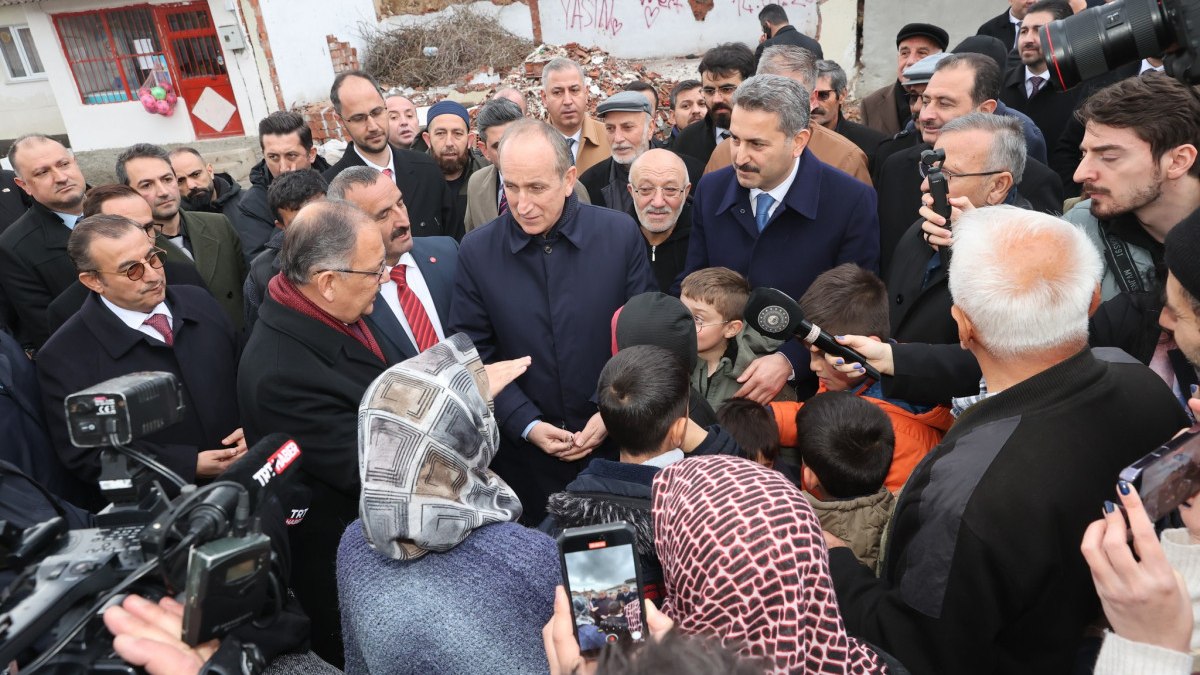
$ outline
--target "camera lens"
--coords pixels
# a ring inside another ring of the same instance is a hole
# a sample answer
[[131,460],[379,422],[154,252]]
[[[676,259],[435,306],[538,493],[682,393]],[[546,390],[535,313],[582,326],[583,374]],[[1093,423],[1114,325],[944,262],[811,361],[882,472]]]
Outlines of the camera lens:
[[1053,21],[1040,30],[1040,39],[1051,77],[1057,79],[1064,89],[1107,72],[1119,66],[1148,57],[1160,57],[1174,40],[1172,28],[1157,0],[1118,0],[1112,3],[1086,10],[1066,19]]

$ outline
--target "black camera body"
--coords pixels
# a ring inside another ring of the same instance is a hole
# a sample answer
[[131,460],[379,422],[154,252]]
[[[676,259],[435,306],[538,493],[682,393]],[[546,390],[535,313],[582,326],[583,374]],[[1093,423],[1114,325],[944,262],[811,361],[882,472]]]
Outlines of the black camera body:
[[1040,39],[1050,74],[1065,90],[1081,82],[1104,74],[1119,66],[1146,58],[1163,58],[1166,73],[1186,84],[1200,83],[1200,0],[1117,0],[1108,4],[1088,9],[1066,19],[1054,21],[1040,29]]

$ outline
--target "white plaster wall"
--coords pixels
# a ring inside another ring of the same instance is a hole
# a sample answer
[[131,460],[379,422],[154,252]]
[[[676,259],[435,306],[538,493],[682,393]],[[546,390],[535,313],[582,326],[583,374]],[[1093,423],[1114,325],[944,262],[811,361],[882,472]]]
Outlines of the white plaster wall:
[[362,24],[376,26],[377,20],[372,0],[261,0],[260,5],[285,106],[327,99],[335,75],[330,57],[326,35],[334,35],[338,40],[348,42],[363,54]]
[[[58,108],[75,150],[91,150],[123,147],[137,142],[164,143],[193,142],[196,138],[189,116],[183,107],[191,103],[181,98],[171,118],[147,113],[138,101],[92,105],[83,104],[51,19],[51,14],[81,11],[121,5],[117,3],[103,5],[85,0],[44,0],[38,5],[30,5],[27,14],[28,23],[38,46]],[[225,50],[227,68],[244,128],[253,130],[257,118],[266,114],[266,102],[248,49],[236,54]],[[238,21],[221,0],[210,0],[209,4],[215,26],[226,25]]]
[[864,11],[863,69],[855,89],[856,94],[860,97],[896,80],[896,58],[895,35],[904,24],[915,22],[930,23],[941,27],[950,34],[950,50],[964,39],[975,34],[981,24],[1007,10],[1008,4],[1002,0],[922,0],[918,2],[902,2],[895,0],[866,0]]
[[[0,62],[0,138],[15,138],[26,133],[36,132],[54,135],[66,133],[66,127],[59,112],[49,78],[13,81],[9,79],[7,69]],[[0,26],[28,25],[24,6],[0,7]],[[35,44],[44,63],[46,56],[40,53],[46,49],[35,39]]]

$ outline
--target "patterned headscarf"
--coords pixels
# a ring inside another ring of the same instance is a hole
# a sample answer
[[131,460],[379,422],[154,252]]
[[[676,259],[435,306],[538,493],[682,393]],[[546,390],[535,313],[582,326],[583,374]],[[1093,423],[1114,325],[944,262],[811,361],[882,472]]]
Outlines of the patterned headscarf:
[[458,333],[415,357],[390,367],[368,387],[359,409],[359,461],[361,484],[360,511],[365,537],[373,548],[397,560],[415,559],[431,551],[446,551],[460,543],[474,530],[486,524],[517,520],[523,509],[513,490],[488,467],[497,452],[499,440],[486,372],[470,339]]
[[689,458],[662,469],[653,481],[652,513],[658,555],[664,571],[667,596],[663,609],[683,632],[714,635],[744,656],[758,659],[771,673],[866,673],[887,672],[879,656],[846,634],[828,570],[828,560],[820,524],[801,493],[781,474],[748,460],[723,455]]

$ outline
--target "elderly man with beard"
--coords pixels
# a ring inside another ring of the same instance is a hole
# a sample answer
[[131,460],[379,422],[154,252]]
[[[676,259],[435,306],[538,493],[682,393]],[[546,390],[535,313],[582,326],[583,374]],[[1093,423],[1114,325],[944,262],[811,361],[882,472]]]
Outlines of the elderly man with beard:
[[475,153],[476,135],[470,132],[470,117],[467,109],[458,103],[447,99],[438,102],[429,109],[427,129],[422,136],[428,148],[428,153],[436,162],[447,185],[454,206],[450,222],[451,230],[459,240],[465,232],[465,219],[467,207],[469,177],[476,171],[488,165],[487,161]]
[[630,167],[628,189],[634,204],[634,209],[641,232],[645,239],[650,265],[660,289],[667,292],[685,267],[691,228],[691,207],[688,198],[691,187],[684,162],[679,156],[664,149],[652,149],[637,158]]
[[348,202],[360,208],[380,230],[384,242],[388,275],[380,286],[372,311],[364,318],[391,363],[418,355],[447,336],[444,326],[449,317],[458,253],[458,243],[450,237],[413,237],[404,197],[394,183],[366,167],[353,167],[340,174],[329,186],[327,198]]
[[[652,110],[646,97],[639,91],[628,90],[614,94],[600,104],[597,109],[597,116],[602,120],[611,151],[611,156],[582,172],[578,180],[586,189],[591,203],[634,215],[634,204],[629,189],[631,164],[644,153],[652,147]],[[692,158],[684,158],[689,180],[698,180],[703,171],[701,163]]]

